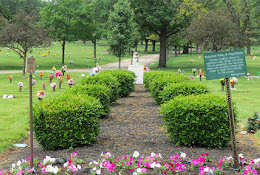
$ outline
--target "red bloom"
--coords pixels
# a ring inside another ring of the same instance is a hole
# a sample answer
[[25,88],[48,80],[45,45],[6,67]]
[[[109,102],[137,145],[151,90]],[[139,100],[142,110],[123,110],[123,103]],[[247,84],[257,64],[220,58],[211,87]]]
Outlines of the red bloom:
[[202,152],[201,155],[203,158],[205,156]]
[[205,153],[206,156],[209,156],[209,153]]

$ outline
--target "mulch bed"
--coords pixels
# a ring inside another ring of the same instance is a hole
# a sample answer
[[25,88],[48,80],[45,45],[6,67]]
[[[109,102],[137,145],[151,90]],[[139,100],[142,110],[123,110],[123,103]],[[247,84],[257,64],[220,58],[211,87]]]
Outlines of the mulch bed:
[[[40,161],[46,156],[56,157],[68,159],[69,155],[73,152],[77,152],[80,158],[84,159],[93,160],[99,159],[102,152],[110,152],[115,157],[120,157],[124,155],[129,155],[136,151],[140,151],[140,154],[149,155],[153,152],[162,154],[163,159],[169,160],[169,156],[182,152],[186,153],[189,159],[197,159],[201,153],[209,153],[213,160],[208,166],[217,166],[220,159],[226,156],[232,155],[231,147],[221,148],[212,148],[212,149],[196,147],[190,147],[176,146],[169,141],[164,128],[160,125],[163,124],[163,120],[159,113],[159,107],[155,104],[154,100],[146,90],[145,90],[143,85],[136,85],[136,89],[129,97],[120,99],[115,103],[112,104],[112,112],[110,116],[102,119],[101,124],[101,132],[98,140],[95,144],[78,148],[54,151],[45,150],[38,145],[36,141],[34,141],[34,154]],[[237,138],[238,144],[238,153],[242,153],[248,160],[253,159],[260,158],[260,148],[255,143],[251,134],[246,135],[238,134]],[[19,160],[24,159],[30,155],[30,147],[25,148],[14,148],[1,156],[0,169],[9,169],[11,165]],[[237,174],[230,169],[225,174]]]

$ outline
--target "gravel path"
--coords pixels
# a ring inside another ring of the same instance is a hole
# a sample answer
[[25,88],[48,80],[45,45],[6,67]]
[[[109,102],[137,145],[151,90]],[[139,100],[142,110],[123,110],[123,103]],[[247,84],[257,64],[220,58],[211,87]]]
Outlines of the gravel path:
[[[209,153],[214,160],[208,166],[217,166],[219,160],[225,156],[233,155],[230,147],[220,149],[220,148],[209,149],[205,148],[176,146],[168,140],[168,138],[165,134],[165,129],[160,125],[164,123],[159,113],[159,107],[155,104],[154,100],[146,90],[145,90],[143,85],[136,85],[136,89],[129,97],[120,99],[116,102],[112,104],[112,110],[111,115],[101,120],[101,132],[97,141],[94,145],[81,147],[79,148],[54,151],[44,150],[34,140],[34,155],[41,161],[45,155],[67,159],[71,153],[75,151],[79,154],[80,158],[93,160],[97,160],[102,152],[109,152],[116,157],[132,154],[134,151],[138,151],[142,154],[149,155],[153,152],[157,153],[161,153],[164,159],[168,159],[170,155],[174,155],[181,152],[185,152],[190,159],[196,159],[202,153]],[[253,139],[244,135],[238,134],[238,152],[243,154],[248,159],[254,159],[260,157],[260,149],[254,143]],[[30,147],[25,148],[15,148],[6,153],[7,154],[1,156],[0,169],[6,169],[10,168],[10,165],[18,160],[23,159],[30,155]],[[232,170],[228,170],[226,174],[236,174]],[[25,143],[29,144],[28,139]]]
[[[148,55],[140,56],[139,59],[139,64],[145,66],[149,65],[155,62],[159,59],[159,54],[151,54],[153,55]],[[100,66],[102,67],[102,70],[107,70],[118,69],[119,67],[119,63],[117,62],[112,62],[114,63],[110,63],[105,65]],[[128,66],[131,65],[131,58],[126,59],[122,60],[121,61],[121,68],[124,69],[128,69]],[[0,74],[15,73],[22,73],[22,70],[2,70],[1,69]],[[68,72],[88,72],[91,70],[89,69],[68,69],[67,73]],[[37,72],[50,72],[50,70],[37,70]]]

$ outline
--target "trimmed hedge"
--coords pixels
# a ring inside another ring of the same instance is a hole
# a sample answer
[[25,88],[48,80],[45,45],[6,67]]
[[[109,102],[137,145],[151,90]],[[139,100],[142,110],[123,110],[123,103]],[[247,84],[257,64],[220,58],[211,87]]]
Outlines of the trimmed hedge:
[[111,89],[110,103],[111,102],[115,102],[118,98],[119,100],[119,92],[120,84],[117,79],[117,78],[112,76],[108,74],[99,74],[95,76],[86,77],[82,77],[80,80],[80,84],[82,85],[89,84],[100,84],[105,86]]
[[[196,145],[196,146],[215,147],[222,147],[228,145],[230,139],[230,129],[229,124],[227,103],[225,98],[220,96],[213,95],[208,93],[199,95],[179,96],[174,99],[162,104],[161,113],[165,122],[165,125],[171,141],[172,141],[177,145],[191,146]],[[234,109],[234,116],[236,116],[236,112]]]
[[154,71],[156,72],[145,72],[144,75],[144,82],[145,86],[144,86],[146,90],[150,91],[150,88],[149,87],[153,80],[155,80],[159,77],[160,78],[167,75],[172,74],[174,73],[172,72],[158,72]]
[[159,93],[158,104],[161,104],[173,99],[179,95],[185,96],[190,95],[197,95],[205,93],[208,93],[209,91],[208,87],[206,85],[192,82],[183,82],[179,83],[174,83],[167,86],[164,86],[163,90],[160,92]]
[[99,99],[100,103],[102,104],[104,111],[104,112],[102,115],[108,116],[110,113],[111,112],[110,107],[110,100],[111,92],[110,88],[103,86],[105,85],[97,84],[89,84],[85,85],[80,85],[76,86],[73,88],[67,90],[66,93],[73,94],[84,94],[95,97],[95,98]]
[[108,74],[117,78],[118,82],[120,83],[119,96],[122,97],[127,97],[129,96],[131,92],[133,92],[135,88],[135,84],[134,84],[136,76],[135,76],[134,72],[126,70],[109,70],[107,71],[103,71],[100,73],[98,74]]
[[90,96],[82,95],[72,95],[66,94],[56,98],[52,98],[47,101],[40,101],[34,105],[34,126],[35,136],[40,145],[45,148],[52,150],[74,147],[82,145],[91,144],[97,140],[97,137],[100,131],[100,117],[102,113],[102,106],[98,99]]
[[159,77],[155,80],[153,80],[149,86],[150,92],[151,90],[151,94],[154,98],[156,103],[157,104],[159,105],[161,101],[161,97],[160,99],[159,94],[164,88],[164,86],[167,86],[173,83],[177,83],[184,82],[191,83],[190,78],[187,77],[181,74],[173,73],[175,74],[170,74],[163,76],[159,78]]

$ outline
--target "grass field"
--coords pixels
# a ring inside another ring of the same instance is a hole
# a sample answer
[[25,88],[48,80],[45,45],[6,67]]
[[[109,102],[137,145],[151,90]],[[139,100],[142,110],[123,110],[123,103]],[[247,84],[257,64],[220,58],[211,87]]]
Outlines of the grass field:
[[[65,48],[65,65],[70,65],[70,61],[73,62],[70,68],[83,68],[94,67],[95,62],[94,57],[94,46],[90,41],[83,45],[83,42],[78,41],[76,42],[68,43]],[[28,53],[28,55],[32,55],[36,60],[36,64],[38,65],[37,70],[46,70],[51,69],[53,65],[57,68],[62,67],[61,60],[62,62],[62,48],[59,42],[54,42],[56,43],[46,48],[36,48],[32,53]],[[18,55],[11,50],[9,52],[8,48],[1,48],[0,55],[0,70],[23,70],[23,59],[20,59]],[[106,42],[101,40],[102,41],[97,42],[97,61],[99,65],[103,65],[112,62],[118,61],[118,58],[110,54],[109,56],[108,46]],[[137,49],[140,50],[140,55],[144,54],[144,46],[139,44]],[[150,42],[147,55],[152,53],[152,46]],[[121,59],[133,57],[127,54],[126,56]],[[159,52],[159,45],[156,45],[156,51]],[[47,54],[47,56],[43,58],[42,54]],[[56,53],[56,56],[51,55]]]

